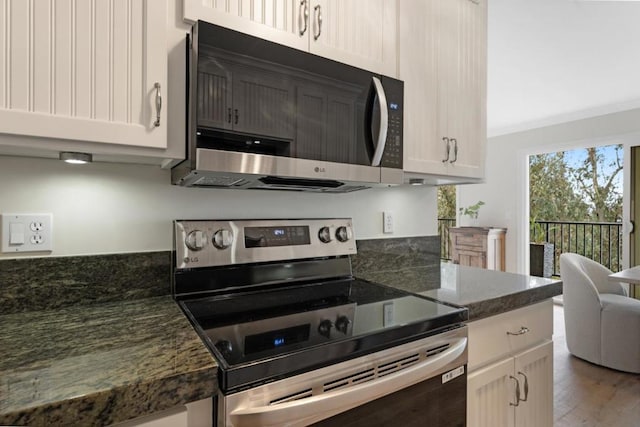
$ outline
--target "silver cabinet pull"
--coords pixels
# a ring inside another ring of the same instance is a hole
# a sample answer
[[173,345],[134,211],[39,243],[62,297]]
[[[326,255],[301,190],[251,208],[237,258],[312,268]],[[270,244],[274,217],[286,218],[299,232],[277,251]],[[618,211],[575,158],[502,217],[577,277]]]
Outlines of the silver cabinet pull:
[[514,332],[507,331],[507,335],[515,335],[513,336],[522,335],[528,333],[530,330],[526,327],[524,326],[523,325],[519,331],[514,333]]
[[314,40],[316,40],[320,37],[322,29],[322,17],[321,6],[317,4],[314,8],[314,12],[316,15],[316,20],[318,28],[318,30],[317,34],[314,34]]
[[302,36],[305,34],[308,28],[309,12],[308,4],[308,0],[300,0],[299,26],[301,29],[298,35]]
[[155,128],[160,126],[160,118],[161,114],[162,102],[161,91],[160,93],[161,86],[159,82],[154,83],[154,87],[156,90],[155,104],[156,110],[156,119],[154,123]]
[[514,380],[516,383],[516,387],[515,391],[516,397],[516,402],[515,404],[510,402],[509,405],[511,406],[518,407],[521,400],[520,397],[520,385],[519,380],[515,377],[510,375],[509,378]]
[[457,139],[453,138],[451,140],[453,143],[454,158],[449,162],[452,164],[456,162],[457,161],[458,151],[457,143]]
[[450,141],[448,137],[442,137],[443,140],[446,144],[446,157],[441,161],[444,163],[448,162],[449,161],[450,153]]
[[388,109],[387,105],[386,94],[379,78],[374,76],[373,75],[372,80],[376,94],[376,98],[379,104],[380,112],[380,125],[377,143],[372,159],[371,166],[380,166],[380,165],[386,144],[388,129]]
[[519,371],[518,370],[518,375],[522,375],[524,378],[524,398],[521,399],[522,402],[526,402],[528,398],[529,387],[528,384],[528,377],[523,372]]

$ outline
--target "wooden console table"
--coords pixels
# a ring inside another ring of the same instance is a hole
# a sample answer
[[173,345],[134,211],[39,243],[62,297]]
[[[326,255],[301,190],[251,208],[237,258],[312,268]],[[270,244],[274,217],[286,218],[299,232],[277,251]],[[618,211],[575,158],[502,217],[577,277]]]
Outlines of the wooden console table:
[[505,271],[505,242],[506,228],[482,227],[453,227],[449,229],[450,245],[450,256],[453,262],[457,264],[494,270]]

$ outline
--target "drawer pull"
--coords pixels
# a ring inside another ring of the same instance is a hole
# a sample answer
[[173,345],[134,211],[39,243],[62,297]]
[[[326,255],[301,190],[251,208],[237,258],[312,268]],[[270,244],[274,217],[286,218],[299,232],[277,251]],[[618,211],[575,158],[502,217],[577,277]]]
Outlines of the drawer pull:
[[515,335],[513,336],[522,335],[528,333],[530,330],[526,327],[524,326],[523,325],[519,331],[514,333],[509,331],[508,330],[507,335]]

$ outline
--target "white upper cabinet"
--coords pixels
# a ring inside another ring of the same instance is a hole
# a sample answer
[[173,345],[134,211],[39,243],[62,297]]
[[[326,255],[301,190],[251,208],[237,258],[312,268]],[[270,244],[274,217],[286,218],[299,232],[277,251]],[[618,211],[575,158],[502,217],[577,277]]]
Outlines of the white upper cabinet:
[[486,0],[402,0],[399,5],[399,78],[405,81],[404,142],[404,170],[409,173],[438,175],[461,178],[461,180],[482,178],[484,174],[486,135],[486,69],[487,5]]
[[163,148],[167,146],[166,107],[161,103],[167,84],[166,2],[155,0],[68,0],[46,1],[0,0],[0,118],[0,134],[54,138],[58,148],[64,148],[59,140],[83,141],[141,147]]
[[309,18],[309,9],[306,5],[308,0],[183,0],[183,6],[184,20],[191,23],[202,20],[237,31],[302,50],[308,50]]
[[397,73],[396,30],[397,5],[396,0],[184,0],[184,20],[190,22],[202,20],[291,47],[309,52],[341,62],[394,77]]
[[310,3],[311,15],[310,52],[315,54],[345,63],[393,77],[397,76],[396,21],[397,11],[396,1],[380,0],[306,0]]

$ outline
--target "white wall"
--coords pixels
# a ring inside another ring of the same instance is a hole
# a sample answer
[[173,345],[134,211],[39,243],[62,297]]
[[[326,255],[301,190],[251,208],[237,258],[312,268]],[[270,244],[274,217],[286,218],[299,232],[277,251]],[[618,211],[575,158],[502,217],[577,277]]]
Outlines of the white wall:
[[[333,195],[276,191],[198,189],[177,187],[170,184],[170,172],[157,166],[103,163],[83,165],[69,165],[57,160],[14,157],[0,157],[0,213],[53,213],[53,256],[168,250],[172,247],[171,220],[176,219],[210,219],[336,217],[353,217],[356,238],[400,237],[437,234],[436,188],[406,186],[394,188],[370,189],[352,193]],[[382,213],[386,209],[395,214],[395,234],[382,235]],[[0,258],[17,258],[17,254],[0,254]]]
[[[628,111],[560,124],[492,138],[488,140],[485,184],[458,186],[458,206],[468,206],[482,199],[487,204],[480,209],[479,224],[486,226],[499,226],[508,228],[506,243],[506,269],[511,272],[528,273],[528,265],[528,156],[534,154],[559,151],[576,148],[621,143],[627,145],[640,145],[640,108]],[[625,209],[625,224],[628,220],[628,208]],[[625,175],[629,172],[627,167]]]

